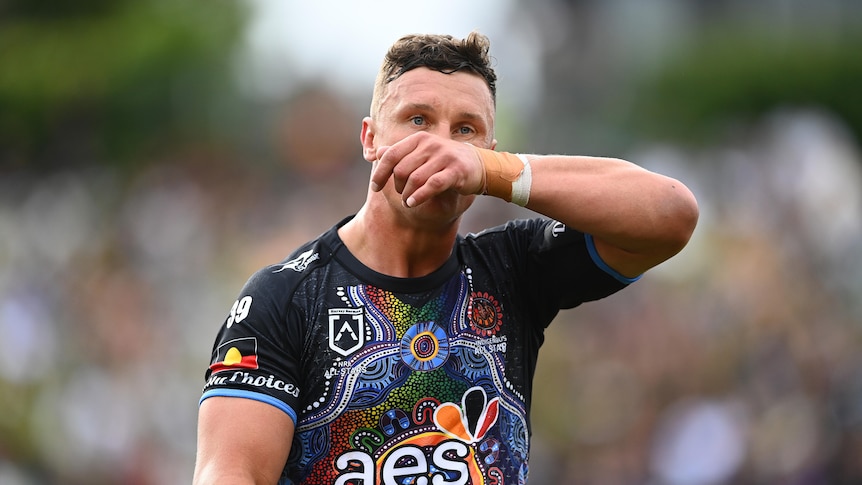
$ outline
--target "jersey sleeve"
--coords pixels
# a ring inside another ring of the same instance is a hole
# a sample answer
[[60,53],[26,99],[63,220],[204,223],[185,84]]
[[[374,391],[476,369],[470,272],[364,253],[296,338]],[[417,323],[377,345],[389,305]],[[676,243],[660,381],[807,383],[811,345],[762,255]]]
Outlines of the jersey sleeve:
[[516,293],[531,310],[533,321],[544,327],[548,325],[560,310],[572,308],[586,302],[604,298],[622,289],[638,279],[625,277],[604,262],[596,250],[593,238],[588,234],[572,229],[557,221],[546,219],[514,220],[503,226],[480,233],[477,237],[486,240],[485,248],[498,254],[497,259],[508,276],[516,280]]
[[531,278],[543,282],[536,287],[541,289],[541,294],[534,294],[534,298],[548,298],[553,300],[560,309],[572,308],[586,302],[601,299],[619,291],[639,278],[629,278],[616,271],[603,261],[598,253],[591,235],[569,228],[560,222],[547,220],[540,223],[532,238],[529,249],[529,263],[525,270]]
[[288,296],[290,289],[281,274],[270,268],[264,268],[250,278],[233,303],[226,319],[217,335],[212,351],[210,364],[205,374],[205,385],[200,402],[215,396],[222,396],[252,399],[273,405],[286,413],[296,422],[302,383],[300,373],[302,330],[299,310],[290,305]]

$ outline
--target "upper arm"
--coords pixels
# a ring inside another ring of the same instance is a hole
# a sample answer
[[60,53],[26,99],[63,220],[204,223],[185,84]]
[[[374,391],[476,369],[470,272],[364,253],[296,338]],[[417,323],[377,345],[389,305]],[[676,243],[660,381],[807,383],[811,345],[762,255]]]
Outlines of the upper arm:
[[593,238],[596,251],[603,262],[615,271],[624,276],[630,278],[636,278],[651,268],[659,264],[667,258],[663,256],[655,256],[636,254],[622,249],[608,243],[596,237]]
[[193,482],[197,485],[217,483],[255,484],[274,484],[278,482],[288,457],[294,432],[294,421],[285,412],[269,404],[245,398],[215,396],[202,401],[199,411],[198,424],[197,455]]

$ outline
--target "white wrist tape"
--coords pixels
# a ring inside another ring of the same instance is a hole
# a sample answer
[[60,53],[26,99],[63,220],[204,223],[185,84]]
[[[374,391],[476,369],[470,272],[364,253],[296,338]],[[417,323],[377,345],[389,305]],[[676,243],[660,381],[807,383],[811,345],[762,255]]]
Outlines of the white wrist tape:
[[531,169],[528,158],[523,154],[515,154],[523,163],[524,167],[518,178],[512,182],[512,189],[511,202],[525,208],[529,200],[532,182]]

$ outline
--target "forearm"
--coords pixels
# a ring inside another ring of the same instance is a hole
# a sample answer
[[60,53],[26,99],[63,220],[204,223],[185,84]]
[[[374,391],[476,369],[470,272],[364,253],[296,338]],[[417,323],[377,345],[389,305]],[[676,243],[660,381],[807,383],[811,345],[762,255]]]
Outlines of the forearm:
[[687,187],[675,179],[649,171],[624,160],[592,157],[530,156],[532,183],[527,207],[624,250],[635,253],[654,250],[659,246],[674,254],[688,241],[697,219],[697,203]]
[[674,255],[681,250],[690,238],[698,217],[697,203],[692,193],[680,181],[644,169],[622,159],[575,156],[526,156],[527,166],[513,154],[479,150],[485,173],[485,193],[519,204],[593,236],[601,255],[611,266],[629,276],[636,275]]

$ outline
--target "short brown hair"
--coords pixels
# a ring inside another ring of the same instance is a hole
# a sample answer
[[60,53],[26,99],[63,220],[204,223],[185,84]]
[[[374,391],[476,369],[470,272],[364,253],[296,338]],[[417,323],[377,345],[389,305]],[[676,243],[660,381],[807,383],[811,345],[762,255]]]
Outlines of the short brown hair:
[[374,116],[379,108],[385,86],[410,70],[420,67],[425,67],[446,74],[466,70],[482,77],[488,85],[493,101],[496,102],[496,73],[491,66],[490,41],[486,36],[473,31],[464,39],[457,39],[450,35],[420,34],[413,34],[402,37],[391,46],[385,57],[376,80],[371,105],[371,115]]

